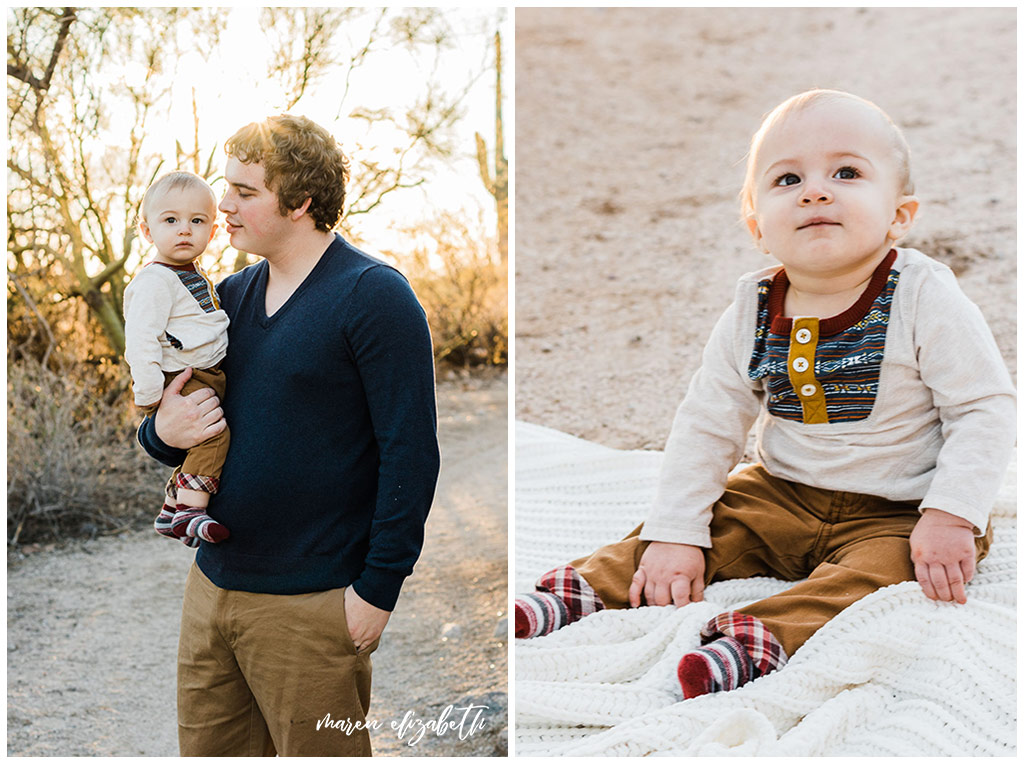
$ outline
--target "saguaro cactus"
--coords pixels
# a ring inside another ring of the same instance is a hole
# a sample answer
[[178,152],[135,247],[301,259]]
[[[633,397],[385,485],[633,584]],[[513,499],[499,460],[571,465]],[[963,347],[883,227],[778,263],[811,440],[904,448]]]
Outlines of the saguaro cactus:
[[492,178],[488,162],[486,142],[480,133],[476,133],[477,156],[482,180],[487,190],[496,199],[498,223],[498,243],[500,256],[503,263],[507,261],[508,239],[508,163],[504,152],[503,135],[501,72],[501,44],[500,33],[495,33],[496,107],[494,162],[494,173]]

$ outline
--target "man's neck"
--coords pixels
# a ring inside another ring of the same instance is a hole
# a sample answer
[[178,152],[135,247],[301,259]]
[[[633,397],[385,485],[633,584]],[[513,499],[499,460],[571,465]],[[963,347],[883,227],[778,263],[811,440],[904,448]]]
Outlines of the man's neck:
[[297,233],[275,251],[264,255],[269,267],[268,278],[273,281],[288,283],[300,283],[311,272],[334,239],[334,233],[315,230]]
[[265,255],[269,267],[265,296],[265,311],[268,316],[274,315],[288,300],[312,271],[334,239],[334,233],[312,230],[299,233],[289,239],[285,246]]

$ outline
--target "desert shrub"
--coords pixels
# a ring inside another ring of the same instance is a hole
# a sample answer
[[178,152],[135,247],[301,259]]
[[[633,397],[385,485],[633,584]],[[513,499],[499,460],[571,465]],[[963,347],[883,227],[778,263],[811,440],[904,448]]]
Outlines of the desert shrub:
[[498,261],[495,243],[459,217],[445,215],[439,219],[408,230],[410,241],[419,241],[410,250],[401,254],[389,253],[410,282],[426,312],[431,330],[436,362],[465,368],[484,365],[503,366],[508,364],[508,273],[506,264]]
[[111,381],[118,368],[101,370],[86,364],[68,365],[57,372],[30,358],[23,357],[7,366],[7,477],[8,545],[75,535],[100,535],[139,524],[158,508],[168,470],[147,457],[135,443],[134,432],[139,419],[122,394],[109,401],[124,386]]

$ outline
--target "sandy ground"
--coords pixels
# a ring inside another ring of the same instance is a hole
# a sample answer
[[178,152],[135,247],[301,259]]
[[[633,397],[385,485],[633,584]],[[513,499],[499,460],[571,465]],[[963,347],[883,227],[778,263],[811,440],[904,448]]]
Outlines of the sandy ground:
[[[438,388],[439,426],[443,466],[421,558],[402,595],[374,658],[374,696],[369,717],[384,724],[373,736],[376,755],[483,756],[505,753],[507,742],[507,638],[495,630],[506,616],[507,568],[507,376],[443,381]],[[175,660],[183,584],[193,553],[146,530],[123,535],[8,555],[8,601],[8,755],[176,755],[175,696]],[[461,708],[476,706],[461,730],[425,734],[415,746],[408,745],[419,729],[413,724],[401,739],[389,724],[412,714],[420,723],[438,719],[449,704],[456,708],[447,719],[462,718]],[[478,709],[485,726],[470,733]]]
[[516,10],[515,405],[517,417],[619,448],[661,448],[714,322],[731,298],[736,277],[774,262],[754,249],[740,223],[737,201],[747,145],[763,114],[792,94],[814,87],[844,88],[876,102],[902,126],[911,147],[921,213],[906,243],[951,265],[968,295],[983,309],[1011,371],[1016,367],[1016,234],[1015,11],[1011,9],[585,9],[530,9]]

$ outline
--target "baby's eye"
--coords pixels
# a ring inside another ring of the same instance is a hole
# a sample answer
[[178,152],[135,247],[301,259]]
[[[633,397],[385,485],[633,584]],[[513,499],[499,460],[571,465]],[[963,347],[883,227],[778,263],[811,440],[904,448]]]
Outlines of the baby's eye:
[[849,180],[854,179],[860,176],[860,172],[855,168],[847,166],[840,169],[836,172],[834,177],[844,180]]
[[200,218],[193,218],[191,222],[194,225],[201,225],[206,222],[205,221],[204,219]]
[[169,216],[164,219],[164,222],[169,224],[173,224],[178,221],[177,220],[174,216]]
[[792,173],[787,173],[780,176],[774,181],[773,185],[780,186],[786,186],[793,185],[800,182],[800,177]]

